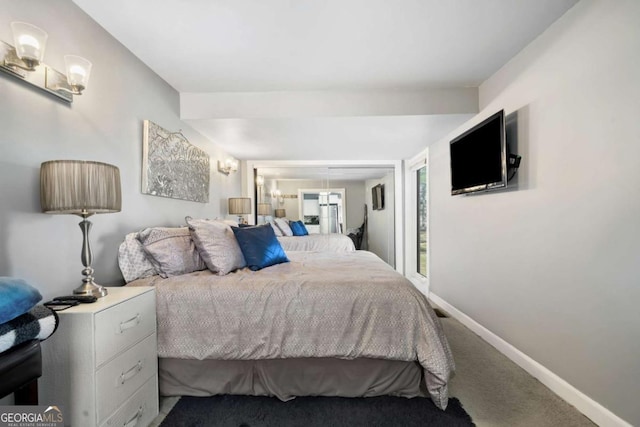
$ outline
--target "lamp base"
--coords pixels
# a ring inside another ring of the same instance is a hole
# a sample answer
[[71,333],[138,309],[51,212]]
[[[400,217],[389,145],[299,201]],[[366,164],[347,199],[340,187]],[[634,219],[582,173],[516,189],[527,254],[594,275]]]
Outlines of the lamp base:
[[73,291],[73,294],[78,295],[91,295],[97,298],[105,297],[108,293],[107,289],[103,286],[91,282],[89,283],[84,283]]

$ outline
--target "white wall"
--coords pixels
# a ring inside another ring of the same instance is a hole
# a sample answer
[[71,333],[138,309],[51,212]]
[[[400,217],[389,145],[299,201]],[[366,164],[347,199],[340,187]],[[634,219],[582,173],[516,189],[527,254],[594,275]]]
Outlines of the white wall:
[[[228,177],[217,172],[216,163],[226,155],[179,119],[179,94],[144,65],[69,0],[4,0],[0,6],[0,39],[12,43],[10,21],[19,20],[35,24],[50,33],[44,62],[60,70],[64,69],[63,54],[78,53],[94,62],[88,89],[70,106],[3,73],[0,79],[0,275],[24,278],[40,290],[46,298],[69,293],[80,284],[82,266],[80,260],[82,237],[78,224],[80,217],[47,215],[40,213],[39,192],[39,169],[41,162],[56,159],[77,159],[102,161],[119,166],[121,174],[123,199],[122,213],[93,216],[91,236],[96,280],[102,284],[119,284],[122,280],[117,264],[117,248],[126,233],[153,225],[182,225],[185,215],[211,217],[227,214],[226,198],[241,194],[240,171]],[[210,202],[205,204],[141,195],[142,122],[149,119],[170,130],[182,130],[190,142],[211,154]]]
[[[508,342],[623,419],[640,426],[640,314],[640,142],[640,3],[636,0],[582,1],[480,87],[481,113],[451,135],[430,148],[431,238],[431,288],[433,292]],[[518,152],[524,157],[517,181],[517,190],[470,196],[450,196],[448,140],[499,109],[518,115]]]

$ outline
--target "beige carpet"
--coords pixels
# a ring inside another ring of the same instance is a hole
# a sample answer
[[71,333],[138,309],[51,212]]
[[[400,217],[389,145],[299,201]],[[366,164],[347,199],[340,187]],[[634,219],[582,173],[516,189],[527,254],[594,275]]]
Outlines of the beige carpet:
[[457,368],[456,373],[450,384],[450,395],[458,398],[477,426],[515,426],[548,427],[596,426],[591,421],[533,377],[453,318],[441,318],[442,323],[453,353]]

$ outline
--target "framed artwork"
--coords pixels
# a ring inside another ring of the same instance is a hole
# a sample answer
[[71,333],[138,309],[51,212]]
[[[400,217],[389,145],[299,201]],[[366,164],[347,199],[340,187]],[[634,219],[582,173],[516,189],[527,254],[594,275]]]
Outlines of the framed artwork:
[[204,151],[190,144],[181,132],[171,132],[149,120],[144,120],[143,133],[142,186],[142,193],[157,196],[207,203],[209,198],[210,160],[209,155]]

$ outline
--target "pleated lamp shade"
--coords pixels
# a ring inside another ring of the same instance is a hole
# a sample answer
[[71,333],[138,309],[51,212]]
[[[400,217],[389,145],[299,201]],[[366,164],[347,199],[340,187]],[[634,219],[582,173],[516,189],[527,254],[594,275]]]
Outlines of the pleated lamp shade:
[[85,215],[121,212],[121,186],[119,170],[116,166],[104,163],[92,161],[61,160],[42,162],[40,172],[40,190],[41,208],[43,213]]
[[284,209],[275,209],[275,217],[279,218],[283,218],[286,217],[286,210]]
[[251,212],[251,198],[229,198],[228,200],[229,214],[241,215],[250,214]]
[[266,203],[259,203],[258,206],[258,215],[266,216],[271,215],[271,205]]

